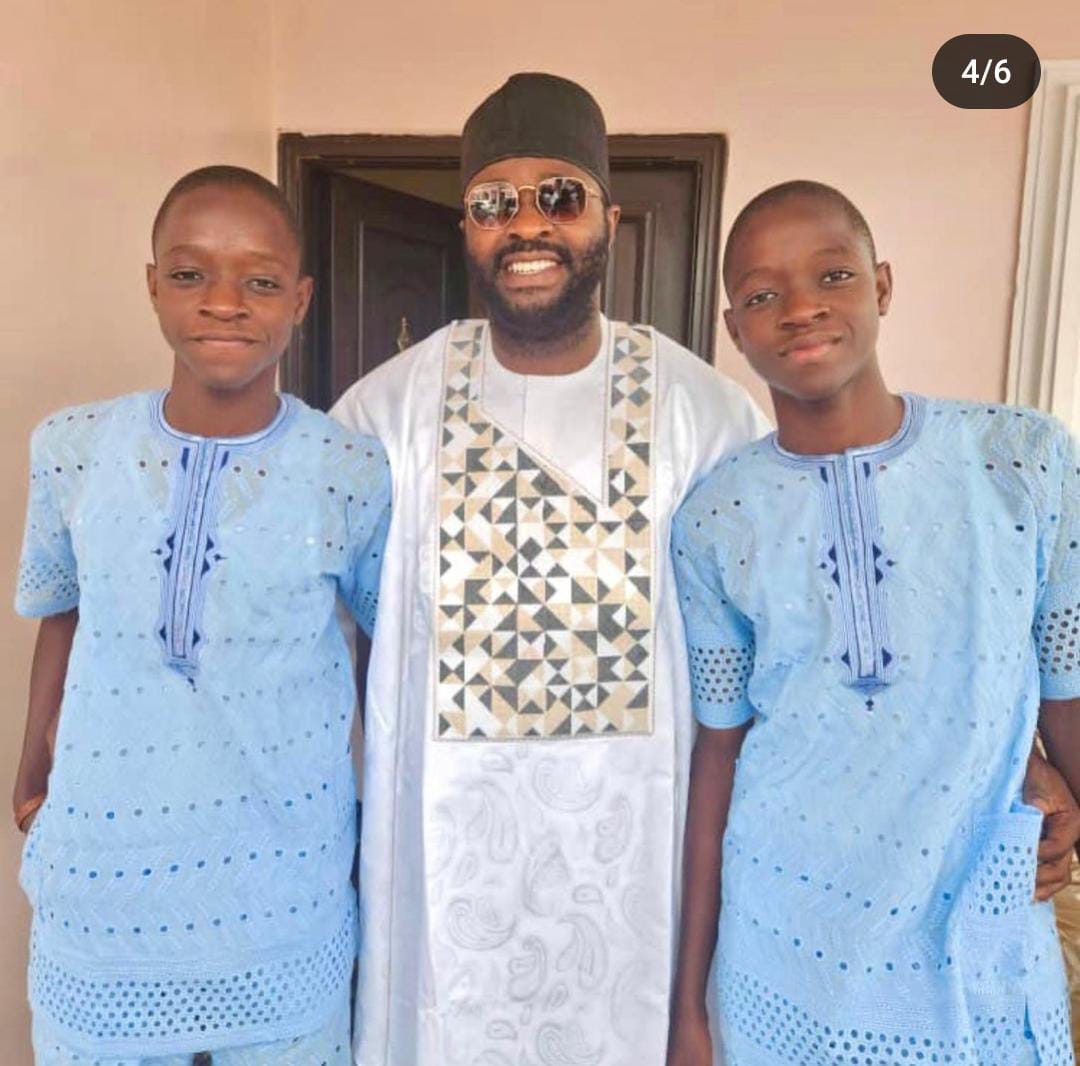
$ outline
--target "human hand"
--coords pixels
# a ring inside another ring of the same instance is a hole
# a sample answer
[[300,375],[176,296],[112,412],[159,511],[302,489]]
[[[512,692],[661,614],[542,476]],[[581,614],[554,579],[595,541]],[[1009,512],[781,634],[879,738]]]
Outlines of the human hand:
[[1037,752],[1033,751],[1028,763],[1023,793],[1024,801],[1042,811],[1044,816],[1042,838],[1038,851],[1038,860],[1035,898],[1039,901],[1046,901],[1070,883],[1073,852],[1080,839],[1080,807],[1061,774]]
[[38,813],[46,798],[45,794],[41,793],[33,796],[17,806],[14,812],[14,818],[16,826],[20,832],[27,834],[35,821]]
[[711,1037],[706,1016],[703,1013],[683,1016],[675,1015],[672,1020],[667,1057],[667,1066],[713,1066],[714,1061]]

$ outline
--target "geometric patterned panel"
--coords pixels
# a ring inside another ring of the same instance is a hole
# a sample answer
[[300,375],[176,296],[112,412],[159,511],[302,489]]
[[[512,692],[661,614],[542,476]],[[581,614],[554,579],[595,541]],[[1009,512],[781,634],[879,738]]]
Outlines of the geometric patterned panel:
[[490,421],[479,402],[485,326],[466,320],[453,325],[447,347],[441,447],[438,464],[440,551],[436,612],[436,738],[447,740],[514,740],[647,733],[651,731],[653,515],[651,491],[651,435],[655,375],[652,334],[648,329],[615,323],[609,389],[606,500],[600,502]]

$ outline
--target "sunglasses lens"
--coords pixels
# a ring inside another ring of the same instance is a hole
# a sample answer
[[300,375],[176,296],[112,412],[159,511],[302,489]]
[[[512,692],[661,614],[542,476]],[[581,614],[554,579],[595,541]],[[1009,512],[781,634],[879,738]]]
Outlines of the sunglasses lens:
[[468,194],[467,205],[469,217],[479,228],[496,229],[506,226],[517,210],[517,191],[510,183],[494,182],[475,186]]
[[576,178],[565,177],[546,179],[537,186],[537,206],[544,215],[555,223],[570,223],[580,218],[586,210],[588,194],[584,183]]

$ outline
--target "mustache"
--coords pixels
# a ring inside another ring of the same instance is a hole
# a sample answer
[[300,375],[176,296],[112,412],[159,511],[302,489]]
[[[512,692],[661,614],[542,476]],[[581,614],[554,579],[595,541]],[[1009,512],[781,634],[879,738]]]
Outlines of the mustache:
[[506,258],[512,255],[527,253],[547,252],[557,257],[558,261],[563,265],[569,264],[573,258],[565,247],[549,241],[535,239],[537,240],[515,240],[500,250],[494,258],[493,267],[496,272],[502,268]]

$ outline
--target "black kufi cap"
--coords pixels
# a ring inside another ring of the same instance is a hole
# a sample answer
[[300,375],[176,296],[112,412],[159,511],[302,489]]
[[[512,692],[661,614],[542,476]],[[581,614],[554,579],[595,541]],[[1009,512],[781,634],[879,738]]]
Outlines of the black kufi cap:
[[610,196],[610,178],[605,120],[597,102],[583,87],[567,79],[543,73],[520,73],[511,76],[507,82],[478,106],[466,122],[462,139],[461,178],[463,190],[476,173],[493,162],[514,157],[556,158],[569,162],[592,175],[606,194]]

